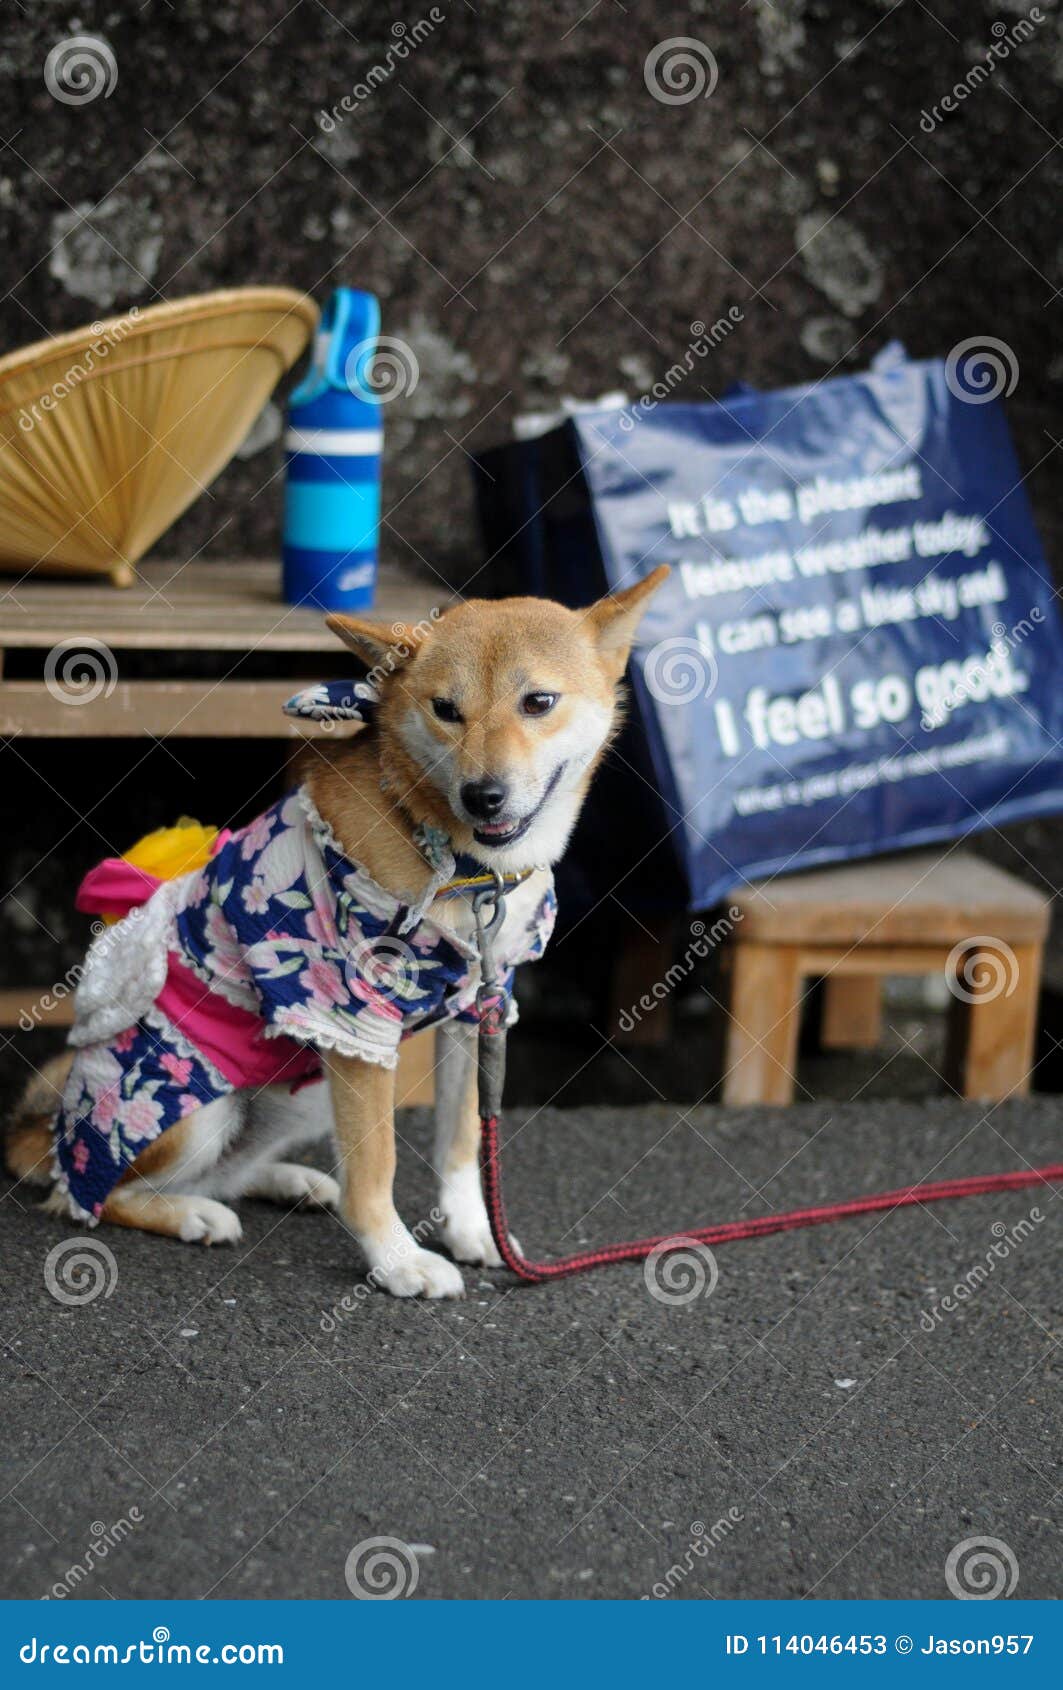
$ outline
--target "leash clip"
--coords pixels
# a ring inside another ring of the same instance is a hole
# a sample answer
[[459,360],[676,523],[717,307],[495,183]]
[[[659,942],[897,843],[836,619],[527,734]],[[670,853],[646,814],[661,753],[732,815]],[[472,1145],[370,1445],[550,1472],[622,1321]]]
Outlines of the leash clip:
[[[480,985],[477,992],[476,1005],[481,1018],[488,1017],[501,1020],[504,1016],[506,993],[499,990],[495,948],[495,933],[504,920],[506,892],[504,878],[494,869],[491,884],[478,890],[472,899],[480,964]],[[490,905],[490,916],[486,913]]]
[[[504,918],[505,908],[505,883],[500,873],[496,869],[492,874],[492,884],[479,889],[474,895],[472,902],[481,967],[481,980],[484,985],[492,984],[496,981],[493,934]],[[490,918],[485,918],[485,911],[488,905],[492,906]]]

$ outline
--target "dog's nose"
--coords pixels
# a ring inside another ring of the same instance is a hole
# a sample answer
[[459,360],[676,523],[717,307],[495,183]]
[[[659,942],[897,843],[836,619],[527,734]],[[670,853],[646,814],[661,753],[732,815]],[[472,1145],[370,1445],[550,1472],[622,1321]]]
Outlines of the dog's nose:
[[489,820],[501,810],[508,796],[508,787],[496,777],[486,776],[479,780],[464,783],[461,788],[461,796],[463,804],[470,815],[479,820]]

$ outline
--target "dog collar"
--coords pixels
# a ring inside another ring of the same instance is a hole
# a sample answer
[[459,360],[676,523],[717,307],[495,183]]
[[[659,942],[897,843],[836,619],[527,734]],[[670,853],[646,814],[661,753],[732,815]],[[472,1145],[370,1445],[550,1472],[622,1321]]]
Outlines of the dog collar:
[[519,872],[501,873],[496,877],[496,873],[485,869],[478,860],[464,853],[455,855],[455,876],[437,891],[436,897],[445,899],[467,891],[475,891],[497,884],[497,878],[501,878],[504,889],[509,890],[523,883],[536,870],[528,869]]
[[[481,861],[466,853],[455,853],[448,834],[442,829],[428,823],[421,823],[414,828],[413,841],[436,872],[447,877],[434,889],[433,898],[447,898],[468,891],[476,891],[495,883],[495,873],[485,868]],[[508,889],[522,883],[534,870],[530,869],[502,875],[503,886]]]
[[[486,869],[482,862],[467,853],[455,853],[448,834],[442,829],[428,823],[421,823],[416,826],[413,833],[413,841],[437,874],[442,877],[442,882],[434,887],[431,897],[445,899],[466,892],[475,892],[497,883],[496,872]],[[510,889],[526,881],[535,869],[500,874],[504,889]]]

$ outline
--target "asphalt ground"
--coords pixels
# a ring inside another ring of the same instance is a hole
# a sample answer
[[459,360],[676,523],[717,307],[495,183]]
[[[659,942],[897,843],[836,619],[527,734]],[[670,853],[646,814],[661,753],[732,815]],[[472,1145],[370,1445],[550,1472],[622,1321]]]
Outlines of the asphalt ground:
[[[24,1190],[0,1198],[4,1593],[14,1597],[350,1597],[345,1572],[353,1549],[382,1537],[412,1598],[946,1597],[949,1552],[979,1536],[995,1539],[1002,1580],[1020,1597],[1059,1597],[1061,1580],[1062,1207],[1057,1190],[1042,1188],[836,1224],[718,1249],[714,1273],[650,1292],[640,1266],[620,1266],[545,1287],[516,1287],[506,1273],[467,1269],[465,1302],[424,1304],[350,1293],[361,1283],[356,1250],[334,1218],[244,1202],[245,1239],[238,1248],[206,1250],[110,1228],[91,1236],[114,1257],[101,1293],[79,1306],[60,1302],[44,1283],[48,1252],[80,1231],[33,1208]],[[664,1107],[515,1110],[508,1119],[507,1192],[513,1227],[532,1254],[840,1197],[899,1183],[1060,1160],[1063,1100],[1041,1098],[986,1110],[949,1100],[803,1104],[786,1111]],[[401,1117],[400,1208],[411,1222],[431,1208],[426,1112]]]

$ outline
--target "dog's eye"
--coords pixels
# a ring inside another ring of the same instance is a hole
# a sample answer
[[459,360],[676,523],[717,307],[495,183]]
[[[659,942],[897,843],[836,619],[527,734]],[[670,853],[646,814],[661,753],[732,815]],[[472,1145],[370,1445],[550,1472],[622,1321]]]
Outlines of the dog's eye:
[[521,701],[521,709],[524,714],[530,716],[542,716],[552,710],[557,701],[558,695],[540,691],[526,694]]
[[432,706],[435,716],[441,721],[452,724],[461,723],[463,719],[455,704],[449,699],[438,697],[432,700]]

